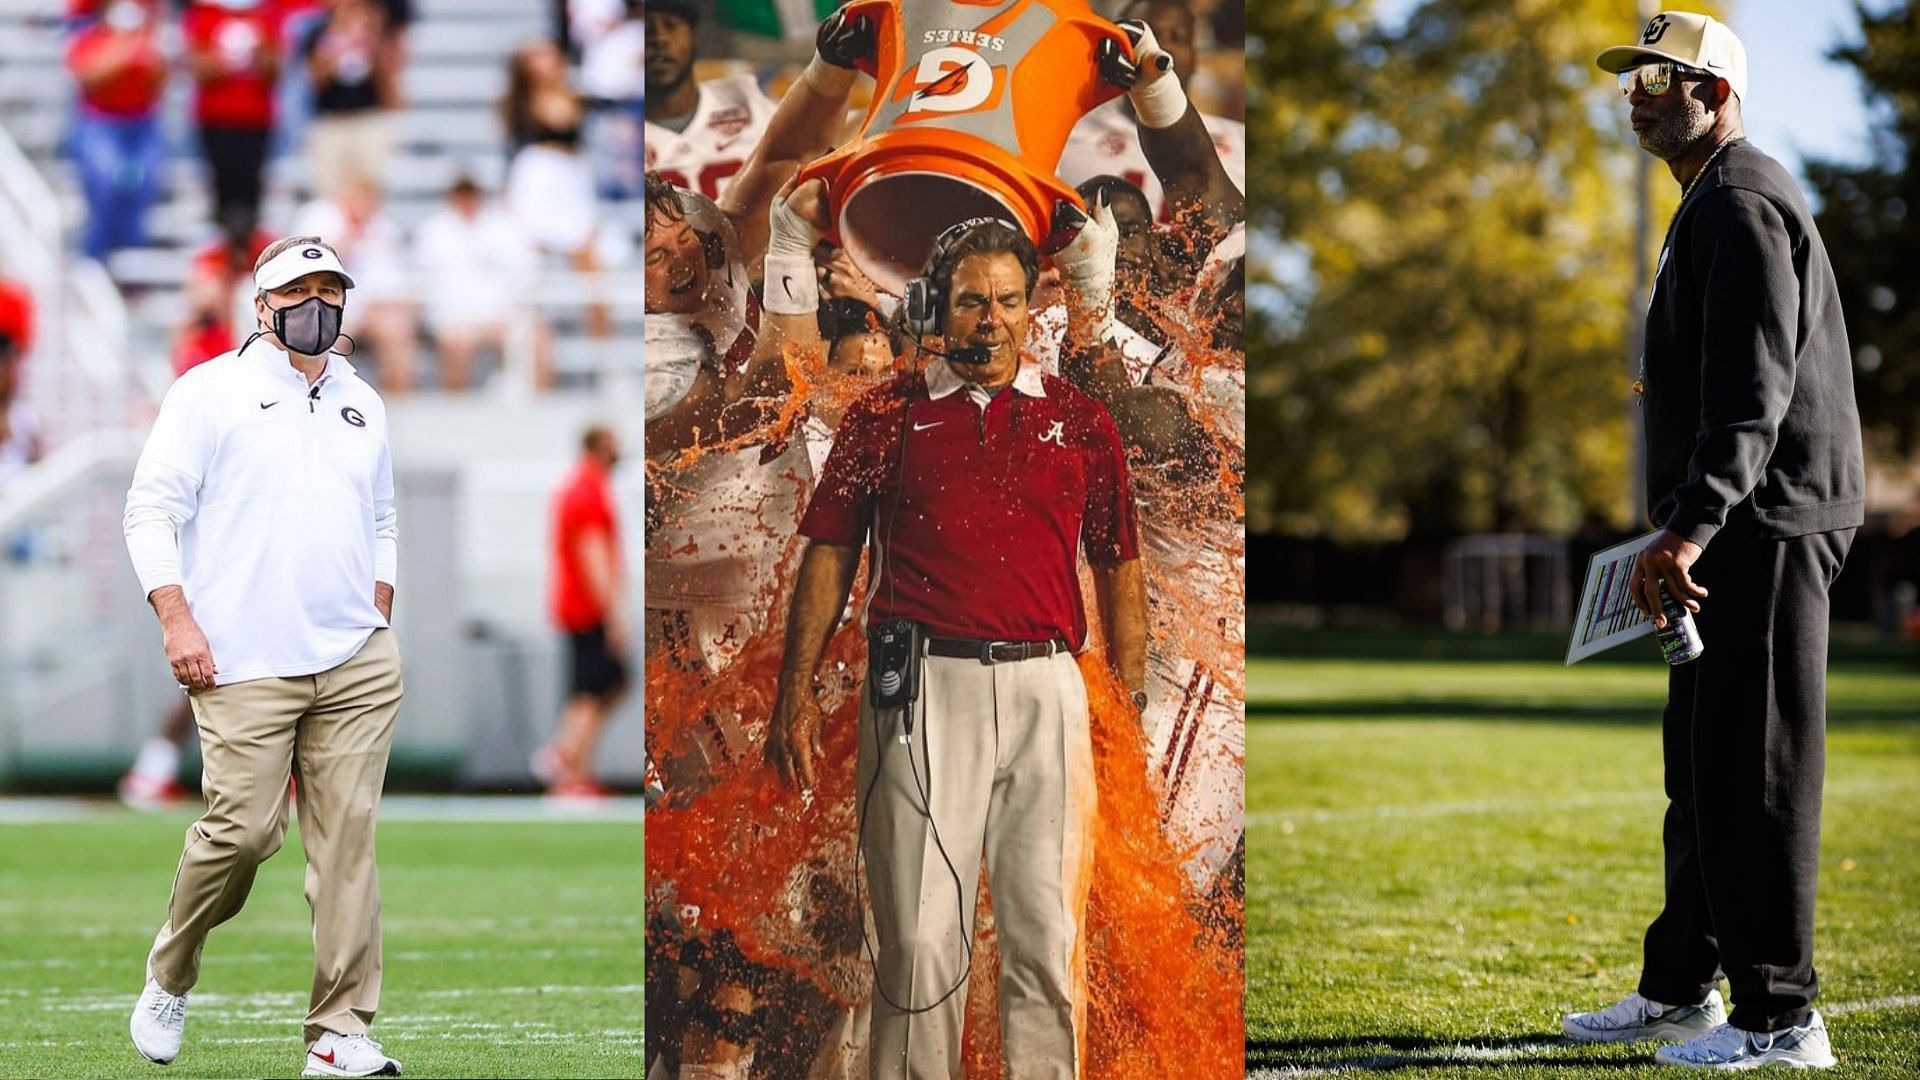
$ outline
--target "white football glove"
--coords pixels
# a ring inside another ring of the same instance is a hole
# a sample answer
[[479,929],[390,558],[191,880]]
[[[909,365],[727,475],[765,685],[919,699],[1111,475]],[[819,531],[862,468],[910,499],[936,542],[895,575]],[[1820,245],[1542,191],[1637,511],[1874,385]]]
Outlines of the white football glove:
[[1168,127],[1178,121],[1187,110],[1188,102],[1178,74],[1174,71],[1171,57],[1159,44],[1150,26],[1141,20],[1130,20],[1120,24],[1133,40],[1135,61],[1140,75],[1127,92],[1136,114],[1144,126],[1158,130]]
[[1112,323],[1114,304],[1113,299],[1119,231],[1110,208],[1102,197],[1088,207],[1087,220],[1073,240],[1052,257],[1069,295],[1069,303],[1092,319],[1091,328],[1097,337],[1104,338]]

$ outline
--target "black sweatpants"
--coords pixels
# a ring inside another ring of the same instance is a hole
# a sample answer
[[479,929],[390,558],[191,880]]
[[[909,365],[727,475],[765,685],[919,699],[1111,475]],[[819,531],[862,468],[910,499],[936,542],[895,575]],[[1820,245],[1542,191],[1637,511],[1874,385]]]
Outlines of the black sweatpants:
[[224,224],[233,220],[233,213],[244,212],[257,223],[263,188],[263,172],[272,133],[266,130],[203,126],[200,130],[200,142],[212,179],[215,221]]
[[1702,1001],[1723,973],[1731,985],[1733,1025],[1752,1031],[1775,1031],[1806,1022],[1817,991],[1813,947],[1825,742],[1825,683],[1829,633],[1829,591],[1853,539],[1854,529],[1776,540],[1736,534],[1737,525],[1713,538],[1691,573],[1710,593],[1696,618],[1706,649],[1700,660],[1672,669],[1663,729],[1666,792],[1670,801],[1664,824],[1665,906],[1646,933],[1640,994],[1663,1005]]

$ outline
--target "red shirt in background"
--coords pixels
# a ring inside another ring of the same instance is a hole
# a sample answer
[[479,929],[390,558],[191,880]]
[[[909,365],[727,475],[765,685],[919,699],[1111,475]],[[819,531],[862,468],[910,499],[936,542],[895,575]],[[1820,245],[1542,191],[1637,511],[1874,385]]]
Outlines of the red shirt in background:
[[[175,339],[171,367],[176,377],[197,365],[233,349],[239,344],[231,324],[233,291],[237,276],[229,264],[227,244],[222,240],[213,242],[196,252],[189,265],[188,276],[191,289],[204,289],[213,300]],[[251,240],[246,265],[250,267],[275,237],[264,230],[256,230]]]
[[[168,62],[151,33],[138,34],[132,61],[106,80],[90,88],[82,86],[81,97],[87,105],[100,112],[115,116],[140,116],[151,112],[160,102],[169,74]],[[103,55],[125,47],[126,36],[103,25],[95,24],[77,33],[66,57],[67,68],[78,80],[81,69],[90,65]]]
[[584,538],[598,534],[604,535],[611,551],[617,571],[620,551],[617,518],[608,472],[597,460],[587,456],[570,472],[555,495],[552,506],[553,569],[551,579],[550,604],[553,620],[564,632],[579,633],[604,625],[607,613],[588,587],[585,570],[578,556],[579,543]]
[[0,277],[0,333],[12,341],[18,356],[23,356],[31,348],[34,331],[33,298],[24,286]]
[[[885,554],[881,580],[871,587],[870,624],[901,618],[919,621],[937,635],[987,640],[1065,642],[1076,652],[1085,642],[1087,623],[1077,569],[1080,556],[1103,568],[1139,557],[1136,517],[1120,435],[1106,408],[1064,380],[1042,375],[1036,387],[1025,374],[982,408],[962,388],[933,399],[923,374],[911,371],[867,392],[847,410],[800,527],[801,534],[824,543],[860,546],[878,510]],[[900,458],[903,430],[910,418],[905,459]]]
[[256,50],[262,42],[276,55],[282,49],[281,14],[278,5],[264,2],[248,10],[231,10],[199,1],[188,8],[182,18],[182,32],[189,51],[213,50],[222,71],[200,82],[195,107],[196,120],[203,126],[257,130],[270,129],[274,119],[274,80],[269,77]]

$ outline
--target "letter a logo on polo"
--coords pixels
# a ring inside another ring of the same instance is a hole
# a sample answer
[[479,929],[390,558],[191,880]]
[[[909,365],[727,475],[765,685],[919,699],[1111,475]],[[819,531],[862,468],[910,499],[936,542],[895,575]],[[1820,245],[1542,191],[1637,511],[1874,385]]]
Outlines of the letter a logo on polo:
[[1056,420],[1052,422],[1047,432],[1040,436],[1039,443],[1051,443],[1055,445],[1064,447],[1064,422]]
[[911,83],[913,90],[911,99],[905,111],[964,112],[980,107],[992,94],[994,79],[992,68],[980,54],[970,49],[950,46],[935,48],[923,54]]
[[1668,16],[1664,14],[1659,14],[1652,18],[1646,26],[1640,43],[1650,45],[1659,42],[1664,36],[1670,24]]

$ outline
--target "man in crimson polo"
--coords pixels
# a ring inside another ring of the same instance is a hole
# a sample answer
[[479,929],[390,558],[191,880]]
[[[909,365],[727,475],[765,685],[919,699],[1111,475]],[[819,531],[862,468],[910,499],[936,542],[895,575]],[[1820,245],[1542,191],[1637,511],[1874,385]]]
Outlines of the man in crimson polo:
[[878,952],[869,1054],[874,1077],[958,1077],[978,870],[984,850],[999,935],[1003,1055],[1023,1077],[1080,1075],[1086,1015],[1084,934],[1095,795],[1087,693],[1073,655],[1086,645],[1088,626],[1077,570],[1082,551],[1091,566],[1111,665],[1137,703],[1144,699],[1146,607],[1134,512],[1120,436],[1104,407],[1023,355],[1038,257],[1028,237],[1005,221],[977,218],[943,234],[927,271],[942,358],[866,393],[847,411],[800,530],[810,539],[795,586],[768,753],[789,782],[812,788],[821,718],[811,679],[843,609],[865,542],[873,545],[866,612],[868,626],[911,619],[925,634],[918,699],[906,708],[876,711],[863,695],[856,792]]

